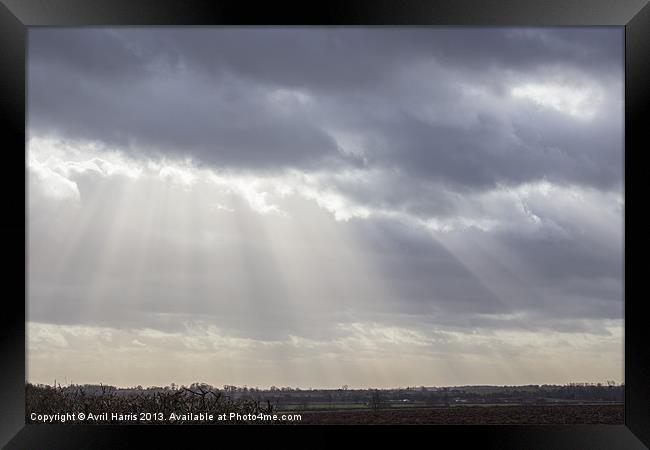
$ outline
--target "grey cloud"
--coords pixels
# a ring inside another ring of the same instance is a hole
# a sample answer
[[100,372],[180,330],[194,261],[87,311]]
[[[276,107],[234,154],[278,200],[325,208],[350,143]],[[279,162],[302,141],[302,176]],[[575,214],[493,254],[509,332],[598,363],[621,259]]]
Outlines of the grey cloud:
[[[608,187],[621,180],[620,164],[612,166],[623,143],[615,132],[604,142],[598,126],[573,132],[552,114],[540,115],[529,111],[496,120],[466,99],[459,99],[459,82],[467,81],[491,92],[502,87],[512,71],[520,77],[536,76],[543,67],[575,68],[609,86],[622,67],[621,33],[611,29],[363,29],[359,28],[305,29],[162,29],[154,31],[130,29],[38,30],[30,31],[29,112],[30,130],[35,133],[51,133],[102,141],[140,154],[186,156],[211,165],[258,169],[345,167],[365,167],[361,159],[344,154],[332,134],[346,128],[368,136],[367,163],[381,167],[400,164],[422,179],[438,178],[457,187],[478,187],[547,177]],[[293,102],[283,114],[267,97],[279,88],[303,91],[312,101],[308,106]],[[415,106],[477,119],[464,124],[422,119],[410,110]],[[438,69],[427,79],[427,70],[414,76],[408,70],[433,64]],[[560,155],[549,154],[548,147],[559,148]],[[547,134],[559,126],[563,134]]]
[[[341,160],[353,165],[359,164],[354,159],[340,154],[335,141],[326,132],[296,115],[285,117],[269,114],[259,110],[261,106],[251,101],[235,102],[224,99],[242,88],[236,86],[221,88],[217,94],[206,88],[207,93],[196,98],[196,91],[185,82],[165,84],[157,87],[134,85],[125,86],[117,92],[103,84],[86,83],[72,75],[58,73],[50,74],[46,70],[34,71],[33,79],[41,81],[46,89],[33,91],[29,97],[38,99],[30,103],[29,121],[31,129],[93,140],[97,139],[109,146],[130,149],[137,155],[153,157],[164,155],[181,158],[191,157],[198,163],[207,163],[216,166],[244,167],[249,169],[283,167],[315,167],[330,160]],[[51,83],[58,83],[58,90],[50,89]],[[65,94],[69,101],[59,98],[60,94]]]
[[618,71],[623,48],[622,31],[609,28],[578,29],[564,28],[547,29],[431,28],[356,28],[352,27],[316,28],[234,28],[226,29],[167,29],[157,34],[135,29],[122,30],[122,35],[143,52],[151,52],[152,48],[171,61],[183,61],[190,67],[214,74],[228,72],[260,82],[290,87],[300,87],[312,90],[367,90],[385,86],[382,82],[390,79],[402,70],[403,65],[435,60],[463,70],[494,68],[523,71],[530,71],[546,65],[562,64],[590,70]]
[[29,55],[29,65],[35,65],[39,70],[44,66],[48,66],[55,70],[71,76],[112,83],[132,82],[151,75],[147,67],[153,54],[136,54],[120,36],[119,31],[102,30],[101,32],[89,29],[51,29],[43,28],[31,30],[28,37]]

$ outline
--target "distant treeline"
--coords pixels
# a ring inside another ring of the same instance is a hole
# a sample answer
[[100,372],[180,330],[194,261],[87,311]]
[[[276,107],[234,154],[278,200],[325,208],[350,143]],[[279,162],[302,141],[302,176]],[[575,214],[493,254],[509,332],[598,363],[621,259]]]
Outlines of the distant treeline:
[[[394,389],[340,389],[330,390],[312,389],[308,390],[288,389],[261,391],[254,390],[253,394],[280,407],[291,404],[307,405],[316,403],[322,404],[363,403],[371,407],[393,406],[397,404],[430,406],[435,405],[472,404],[531,403],[540,404],[566,402],[624,402],[624,385],[611,385],[574,383],[568,385],[518,386],[485,386],[479,387],[473,386],[445,388],[429,387]],[[247,395],[245,390],[230,388],[233,395]],[[252,392],[249,388],[248,395]]]
[[[342,405],[355,405],[372,408],[403,406],[447,406],[467,404],[535,404],[570,403],[622,403],[624,399],[624,385],[608,382],[604,383],[571,383],[564,385],[486,386],[432,387],[411,387],[391,389],[350,389],[347,385],[337,389],[305,389],[286,387],[279,388],[274,386],[269,389],[261,389],[254,387],[228,385],[218,388],[205,383],[194,383],[188,386],[178,386],[174,384],[165,387],[153,386],[146,388],[140,386],[124,388],[102,385],[74,385],[56,387],[61,393],[77,393],[81,390],[85,396],[108,395],[112,397],[133,396],[140,398],[178,392],[191,393],[211,392],[215,398],[217,393],[221,399],[229,404],[250,401],[252,405],[267,405],[271,408],[302,408],[307,409],[315,405],[336,408]],[[28,385],[28,391],[37,387],[41,393],[48,385]]]

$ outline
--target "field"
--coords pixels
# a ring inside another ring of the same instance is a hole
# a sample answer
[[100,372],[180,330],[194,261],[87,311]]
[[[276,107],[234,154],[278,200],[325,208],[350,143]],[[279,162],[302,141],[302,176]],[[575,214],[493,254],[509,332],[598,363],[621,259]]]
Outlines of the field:
[[[316,402],[297,404],[286,402],[280,407],[276,404],[281,397],[266,397],[271,393],[265,392],[237,396],[235,390],[217,390],[194,385],[189,388],[148,390],[136,389],[118,389],[101,386],[97,389],[78,386],[67,388],[27,385],[26,394],[26,423],[58,422],[134,424],[141,423],[156,423],[273,424],[284,423],[309,425],[314,424],[449,424],[464,425],[495,424],[624,424],[624,408],[622,403],[587,403],[523,404],[519,403],[497,404],[450,404],[433,406],[416,403],[373,402],[372,391],[367,402],[340,402],[322,403]],[[281,420],[281,415],[300,415],[300,420]],[[228,418],[232,413],[249,417],[233,419]],[[83,419],[78,419],[81,412]]]
[[358,424],[438,424],[451,425],[516,424],[520,425],[527,424],[624,424],[624,405],[564,405],[542,406],[533,405],[485,406],[461,406],[445,408],[412,408],[373,410],[303,412],[300,424],[333,424],[349,425]]

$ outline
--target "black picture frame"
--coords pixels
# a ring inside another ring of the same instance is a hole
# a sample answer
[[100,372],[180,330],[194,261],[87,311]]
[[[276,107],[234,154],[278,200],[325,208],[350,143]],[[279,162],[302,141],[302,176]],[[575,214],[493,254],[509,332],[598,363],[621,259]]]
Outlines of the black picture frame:
[[[405,0],[331,0],[327,2],[266,2],[189,0],[2,0],[0,7],[0,109],[2,123],[6,125],[2,155],[5,159],[2,181],[5,207],[10,207],[0,223],[4,243],[3,278],[5,289],[4,307],[0,319],[0,444],[12,449],[126,448],[144,443],[149,447],[162,444],[185,448],[199,436],[216,446],[228,437],[248,440],[258,435],[265,435],[264,442],[286,444],[298,434],[311,433],[308,439],[333,440],[332,427],[257,427],[243,429],[238,426],[158,426],[146,425],[114,426],[25,424],[25,309],[19,298],[26,299],[26,225],[25,198],[19,195],[20,186],[26,187],[26,173],[17,169],[25,163],[25,75],[27,26],[158,25],[449,25],[526,26],[605,25],[625,27],[625,242],[625,425],[496,426],[370,427],[346,427],[347,431],[380,438],[398,429],[400,440],[431,442],[434,446],[444,440],[459,446],[476,445],[482,448],[573,449],[641,449],[650,446],[650,378],[647,325],[643,311],[644,295],[631,295],[645,266],[627,264],[633,253],[641,254],[646,247],[642,221],[631,220],[629,205],[638,210],[641,196],[631,185],[632,180],[640,180],[645,166],[640,159],[650,146],[646,124],[650,94],[650,7],[647,0],[455,0],[441,1]],[[633,273],[637,281],[631,283]]]

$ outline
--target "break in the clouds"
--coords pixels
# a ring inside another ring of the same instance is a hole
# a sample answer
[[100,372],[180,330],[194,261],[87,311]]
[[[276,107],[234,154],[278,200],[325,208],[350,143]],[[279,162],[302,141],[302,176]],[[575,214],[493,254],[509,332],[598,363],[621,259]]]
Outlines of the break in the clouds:
[[35,382],[67,377],[77,381],[140,384],[203,381],[220,384],[327,386],[386,386],[485,383],[535,383],[622,379],[623,243],[623,30],[619,28],[332,28],[38,28],[29,30],[28,69],[29,378]]

